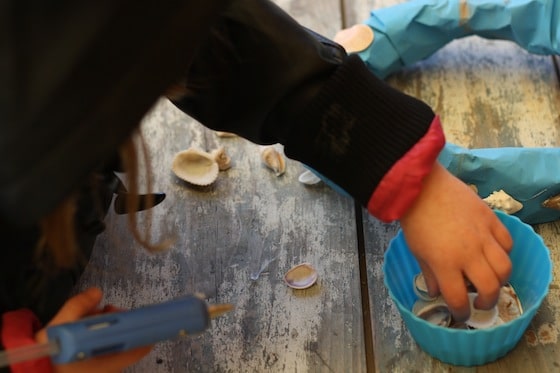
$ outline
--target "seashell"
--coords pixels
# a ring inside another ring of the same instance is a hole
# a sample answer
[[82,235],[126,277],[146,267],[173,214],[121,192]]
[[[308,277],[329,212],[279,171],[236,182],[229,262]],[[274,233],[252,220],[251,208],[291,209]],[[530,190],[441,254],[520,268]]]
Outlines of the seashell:
[[229,169],[231,166],[231,161],[230,157],[226,154],[224,147],[220,147],[220,148],[213,150],[210,154],[215,161],[217,162],[218,166],[221,171]]
[[299,175],[298,180],[300,182],[307,185],[313,185],[318,183],[322,181],[316,174],[309,170],[305,171]]
[[415,315],[423,319],[432,324],[444,327],[450,326],[452,322],[452,315],[445,301],[440,297],[438,297],[432,301],[419,300],[415,302],[413,306],[412,311]]
[[343,46],[347,53],[351,53],[363,51],[366,48],[373,43],[375,36],[372,28],[365,24],[358,24],[349,28],[341,30],[335,36],[333,40]]
[[269,168],[273,170],[276,176],[280,176],[285,173],[286,166],[284,158],[274,147],[270,146],[264,148],[261,152],[261,158],[264,164]]
[[192,184],[202,186],[209,185],[215,181],[218,175],[219,167],[213,156],[201,150],[194,148],[190,148],[176,154],[173,160],[172,169],[176,176]]
[[[496,306],[489,310],[482,310],[474,308],[474,299],[478,296],[476,292],[468,292],[470,308],[470,318],[464,322],[458,322],[453,318],[445,301],[440,295],[432,300],[417,299],[412,308],[412,312],[419,317],[424,319],[429,322],[437,325],[457,329],[481,329],[488,328],[500,325],[510,321],[518,317],[523,313],[522,306],[512,285],[508,284],[501,287],[499,298]],[[416,278],[418,274],[413,282],[416,284]]]
[[427,301],[432,301],[436,299],[438,297],[433,297],[429,296],[428,291],[428,287],[427,287],[423,273],[419,273],[414,277],[413,282],[413,289],[416,295],[421,299]]
[[491,326],[498,326],[503,324],[507,322],[505,321],[499,316],[498,316],[495,321],[493,325]]
[[560,194],[553,196],[545,200],[542,204],[543,207],[550,208],[558,210],[560,210]]
[[478,293],[468,293],[469,302],[470,306],[470,315],[469,319],[464,323],[473,328],[478,329],[482,329],[491,327],[495,325],[498,319],[498,307],[496,306],[488,310],[478,309],[474,307],[474,300]]
[[487,197],[482,200],[487,203],[489,207],[500,210],[508,214],[512,214],[522,209],[523,205],[518,201],[513,198],[502,190],[492,192],[488,197]]
[[463,329],[467,330],[474,329],[468,325],[464,322],[458,322],[453,319],[450,325],[449,324],[449,328],[456,329]]
[[500,318],[503,322],[507,322],[519,317],[523,314],[523,309],[520,301],[513,287],[509,284],[503,286],[500,291],[497,307],[498,307],[499,320]]
[[215,131],[218,137],[226,138],[237,137],[237,135],[233,133],[229,132],[219,131]]
[[297,289],[305,289],[310,287],[316,282],[318,275],[316,270],[311,264],[307,263],[303,263],[293,267],[284,275],[284,279],[287,285],[292,288]]

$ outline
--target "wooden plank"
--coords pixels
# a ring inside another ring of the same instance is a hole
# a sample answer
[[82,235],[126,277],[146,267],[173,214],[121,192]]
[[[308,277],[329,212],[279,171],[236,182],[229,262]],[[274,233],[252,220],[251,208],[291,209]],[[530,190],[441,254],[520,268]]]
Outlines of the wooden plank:
[[[292,371],[365,372],[361,305],[354,207],[353,202],[323,185],[308,188],[296,181],[303,168],[298,162],[288,160],[286,174],[278,178],[262,165],[258,146],[240,138],[220,138],[173,107],[163,99],[144,120],[142,128],[149,150],[155,190],[167,192],[167,199],[153,210],[152,226],[155,240],[173,236],[176,242],[170,249],[156,255],[148,254],[134,242],[122,216],[108,215],[107,232],[99,239],[80,286],[98,285],[105,290],[105,301],[126,308],[163,301],[185,294],[197,292],[204,293],[210,303],[231,302],[236,306],[234,311],[214,321],[210,330],[198,336],[158,344],[149,356],[127,371],[138,372],[200,371],[205,372],[269,372]],[[209,151],[223,144],[232,159],[233,167],[221,173],[213,185],[203,188],[190,187],[171,174],[170,167],[174,153],[194,145]],[[303,24],[325,34],[334,34],[340,23],[340,8],[337,0],[324,1],[320,4],[301,0],[278,2]],[[318,284],[307,290],[292,290],[283,283],[283,275],[292,265],[310,261],[319,271]]]
[[[390,84],[427,102],[441,116],[448,141],[467,147],[532,146],[560,146],[558,134],[560,119],[558,108],[560,93],[551,58],[531,55],[509,42],[483,40],[475,36],[453,42],[429,58],[388,79]],[[383,224],[370,217],[364,211],[366,252],[368,263],[369,289],[375,347],[376,370],[380,372],[440,372],[559,371],[560,365],[558,333],[560,329],[560,281],[557,274],[547,298],[519,345],[505,357],[493,363],[474,368],[453,367],[430,357],[419,349],[408,333],[383,284],[382,263],[384,250],[399,228],[398,224]],[[367,18],[371,9],[392,5],[400,2],[391,0],[354,0],[346,3],[347,26]],[[538,225],[535,230],[542,235],[551,252],[556,268],[560,262],[560,222]]]

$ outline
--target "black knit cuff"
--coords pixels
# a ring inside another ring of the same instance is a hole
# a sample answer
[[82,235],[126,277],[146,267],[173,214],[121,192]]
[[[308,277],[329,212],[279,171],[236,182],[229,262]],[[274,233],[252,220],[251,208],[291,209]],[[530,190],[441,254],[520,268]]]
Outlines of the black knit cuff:
[[350,55],[331,77],[317,96],[310,102],[305,111],[298,116],[284,145],[287,156],[298,160],[310,166],[343,188],[363,205],[367,205],[369,198],[385,174],[427,131],[434,117],[434,113],[425,103],[392,88],[372,74],[357,55]]

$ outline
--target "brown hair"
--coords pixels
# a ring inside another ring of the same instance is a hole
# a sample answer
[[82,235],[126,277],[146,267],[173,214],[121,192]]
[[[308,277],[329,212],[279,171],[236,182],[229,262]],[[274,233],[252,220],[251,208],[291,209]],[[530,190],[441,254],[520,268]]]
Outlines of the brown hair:
[[[71,268],[81,259],[75,231],[76,195],[71,195],[49,214],[40,221],[41,236],[36,249],[37,258],[49,258],[55,268]],[[135,138],[139,143],[143,162],[146,168],[146,183],[151,190],[151,175],[149,165],[149,159],[146,145],[141,135],[137,132],[135,136],[131,136],[121,147],[119,151],[128,182],[127,206],[131,206],[131,211],[135,211],[139,203],[138,193],[139,187],[140,163]],[[171,240],[167,240],[157,243],[151,242],[151,233],[150,229],[143,230],[143,234],[139,230],[136,214],[132,212],[127,214],[129,226],[133,236],[144,248],[151,252],[160,251],[170,246]],[[150,211],[147,212],[148,226],[152,217]]]

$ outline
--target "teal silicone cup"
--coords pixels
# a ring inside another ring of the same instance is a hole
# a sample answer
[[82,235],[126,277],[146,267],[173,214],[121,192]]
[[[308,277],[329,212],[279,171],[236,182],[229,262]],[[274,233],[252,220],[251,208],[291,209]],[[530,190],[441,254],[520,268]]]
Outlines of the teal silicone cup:
[[404,321],[409,332],[420,348],[433,357],[449,364],[466,366],[481,365],[495,360],[503,356],[515,347],[547,294],[552,277],[552,265],[549,251],[542,239],[531,227],[515,217],[496,211],[498,217],[508,229],[514,242],[510,256],[513,267],[510,281],[520,299],[524,312],[522,316],[502,325],[487,329],[469,330],[446,328],[431,324],[413,314],[410,310],[417,299],[412,286],[413,278],[420,270],[418,263],[411,253],[401,231],[392,239],[386,252],[383,267],[385,284]]

